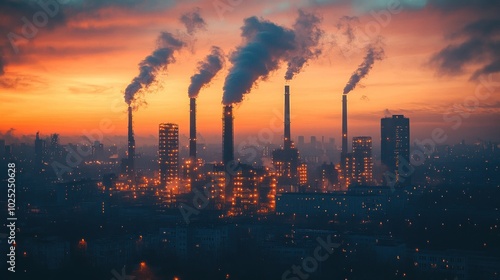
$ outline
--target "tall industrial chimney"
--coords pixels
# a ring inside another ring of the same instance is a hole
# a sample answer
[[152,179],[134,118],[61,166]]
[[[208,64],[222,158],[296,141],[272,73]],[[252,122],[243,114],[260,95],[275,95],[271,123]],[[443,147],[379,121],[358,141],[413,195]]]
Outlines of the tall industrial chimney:
[[234,137],[233,118],[232,105],[225,105],[223,112],[223,163],[226,165],[234,160]]
[[342,98],[342,153],[344,156],[347,155],[348,149],[348,137],[347,118],[347,96],[345,93]]
[[135,180],[135,165],[134,161],[135,155],[135,141],[133,131],[132,107],[130,105],[128,108],[128,162],[128,168],[127,170],[128,174],[128,178],[131,182]]
[[190,127],[189,154],[190,158],[195,159],[196,159],[197,155],[197,149],[196,144],[197,146],[197,139],[196,141],[197,136],[196,125],[196,98],[190,98]]
[[342,141],[341,164],[341,171],[342,177],[341,184],[342,188],[347,188],[348,185],[349,169],[347,165],[348,151],[348,138],[347,115],[347,95],[343,93],[342,100]]
[[284,119],[284,149],[288,150],[289,149],[290,149],[292,145],[290,144],[292,143],[291,138],[291,133],[290,112],[290,87],[289,85],[285,85],[285,98]]

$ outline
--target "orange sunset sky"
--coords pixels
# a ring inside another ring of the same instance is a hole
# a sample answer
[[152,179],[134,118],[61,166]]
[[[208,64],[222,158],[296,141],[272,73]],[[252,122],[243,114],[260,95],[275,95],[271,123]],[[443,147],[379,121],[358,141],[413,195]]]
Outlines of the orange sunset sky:
[[[18,1],[3,1],[0,5],[0,55],[4,74],[0,76],[0,139],[31,137],[38,131],[45,136],[55,132],[61,134],[63,142],[71,141],[88,131],[98,129],[102,120],[110,120],[112,129],[106,132],[107,142],[126,143],[126,106],[123,96],[125,88],[138,73],[138,63],[155,49],[155,41],[161,31],[168,31],[188,43],[188,47],[175,54],[176,60],[158,75],[156,83],[141,97],[147,103],[138,107],[133,117],[138,145],[156,144],[159,122],[179,123],[181,135],[188,135],[189,115],[187,88],[199,62],[209,53],[211,45],[220,46],[227,56],[242,44],[240,27],[246,17],[257,16],[288,28],[293,25],[299,8],[319,15],[322,19],[321,27],[325,32],[321,41],[323,54],[313,60],[290,82],[292,103],[292,135],[335,137],[340,142],[341,95],[346,82],[365,56],[364,41],[358,38],[383,38],[386,59],[376,62],[371,72],[349,96],[349,136],[368,135],[378,139],[380,135],[380,119],[388,113],[405,115],[411,119],[411,140],[429,138],[433,129],[442,127],[449,137],[449,144],[462,140],[500,140],[499,126],[500,116],[500,66],[494,63],[500,61],[500,53],[493,48],[500,46],[500,25],[496,1],[461,1],[395,1],[301,1],[241,1],[235,0],[173,1],[61,1],[59,12],[29,40],[20,39],[15,42],[19,51],[15,54],[8,36],[10,32],[22,35],[23,17],[32,20],[33,14],[43,9],[33,4],[20,5]],[[282,67],[257,83],[235,110],[235,136],[237,141],[270,127],[270,121],[281,116],[283,109],[283,91],[286,62]],[[201,90],[198,100],[198,131],[207,142],[219,142],[221,138],[222,88],[231,63],[227,60],[225,66],[208,87]],[[491,49],[448,54],[453,66],[441,64],[437,55],[443,50],[459,46],[479,36]],[[206,22],[206,28],[191,36],[179,20],[180,15],[197,8]],[[359,21],[353,25],[357,40],[350,44],[337,24],[342,16],[357,16]],[[462,31],[476,22],[486,22],[482,34]],[[461,118],[462,124],[456,127],[456,121],[446,122],[442,115]],[[475,78],[472,74],[490,65],[497,65]],[[282,130],[273,135],[275,143],[281,140]],[[381,13],[390,14],[390,18],[376,19]],[[398,13],[390,13],[387,7],[398,7]],[[463,103],[473,106],[467,110]]]

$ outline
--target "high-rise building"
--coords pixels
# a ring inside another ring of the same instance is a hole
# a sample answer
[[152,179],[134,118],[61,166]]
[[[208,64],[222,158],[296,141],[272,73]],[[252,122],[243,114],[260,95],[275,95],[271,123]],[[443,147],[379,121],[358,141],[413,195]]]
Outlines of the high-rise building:
[[393,178],[396,183],[403,183],[401,182],[409,183],[409,180],[401,178],[401,171],[404,165],[410,161],[410,123],[409,118],[405,118],[404,115],[393,115],[392,117],[382,118],[381,121],[381,158],[382,164],[384,164],[390,177]]
[[226,194],[228,197],[231,195],[230,188],[226,188],[226,170],[223,164],[214,164],[211,170],[207,172],[208,178],[210,182],[210,191],[209,189],[210,197],[210,202],[214,209],[221,210],[225,208],[226,204],[230,204],[230,201],[226,201]]
[[98,141],[95,141],[92,147],[92,155],[94,160],[103,160],[105,157],[104,149],[104,145]]
[[246,164],[239,164],[238,168],[233,177],[233,189],[231,193],[226,192],[228,205],[228,215],[233,216],[256,213],[268,213],[274,211],[275,207],[275,199],[277,183],[277,180],[274,172],[271,172],[268,168],[260,167],[256,168]]
[[291,191],[297,188],[299,184],[299,178],[298,169],[300,161],[299,156],[299,151],[295,148],[291,148],[289,149],[277,149],[273,151],[273,164],[277,174],[278,178],[278,185],[286,191]]
[[317,191],[325,193],[335,190],[335,187],[338,187],[338,179],[339,173],[337,169],[333,163],[329,163],[329,164],[325,162],[319,168],[319,175],[318,173],[319,180],[317,181],[316,190]]
[[341,170],[342,172],[338,175],[340,175],[339,180],[341,183],[341,189],[345,190],[355,182],[354,177],[356,166],[355,161],[356,159],[354,158],[352,153],[347,153],[342,155]]
[[35,165],[34,163],[36,173],[41,173],[43,169],[46,147],[46,142],[40,138],[39,132],[36,133],[35,144]]
[[118,155],[118,147],[116,145],[112,145],[114,146],[109,147],[108,151],[109,155],[113,156],[114,155]]
[[177,124],[168,123],[164,123],[159,125],[159,158],[160,176],[160,180],[161,186],[166,187],[170,190],[174,191],[178,191],[179,171],[179,128]]
[[335,140],[335,138],[329,138],[329,143],[330,147],[334,148],[336,143]]
[[361,185],[367,185],[373,183],[373,169],[372,146],[372,138],[364,136],[365,137],[353,137],[352,143],[353,151],[352,156],[354,160],[353,163],[353,173],[352,175],[354,183]]
[[187,193],[192,191],[195,184],[194,183],[196,182],[197,178],[195,174],[197,171],[197,162],[194,158],[190,157],[183,161],[180,170],[180,177],[182,181],[182,183],[180,187],[180,193]]
[[317,140],[316,136],[311,136],[310,138],[310,142],[311,148],[316,148],[317,144]]
[[298,136],[298,145],[303,147],[305,144],[305,137],[303,136]]
[[308,182],[308,176],[307,171],[308,173],[307,165],[308,164],[304,162],[300,164],[297,169],[298,169],[298,173],[299,185],[302,186],[307,186]]

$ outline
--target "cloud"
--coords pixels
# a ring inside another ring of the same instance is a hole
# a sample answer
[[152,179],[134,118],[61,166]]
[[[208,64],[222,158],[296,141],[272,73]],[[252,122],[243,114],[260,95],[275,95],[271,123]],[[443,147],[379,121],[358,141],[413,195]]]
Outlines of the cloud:
[[463,28],[463,33],[473,36],[484,38],[497,35],[500,35],[500,19],[483,19],[476,21],[467,25]]
[[0,88],[11,89],[22,89],[24,90],[32,88],[39,86],[46,86],[47,82],[42,79],[41,77],[32,75],[13,73],[14,78],[6,77],[0,77]]
[[85,55],[103,54],[108,53],[112,53],[116,51],[124,50],[125,48],[122,46],[85,46],[87,47],[81,46],[62,47],[58,46],[48,46],[34,49],[30,49],[23,52],[26,55],[41,55],[45,57],[54,56],[58,57],[63,56],[69,56],[73,57]]
[[363,12],[380,9],[387,9],[388,7],[399,6],[408,10],[421,10],[429,7],[436,8],[441,10],[448,11],[455,9],[469,9],[485,11],[491,11],[491,8],[500,7],[500,2],[496,0],[475,0],[471,1],[465,0],[312,0],[309,5],[319,5],[319,6],[332,4],[337,5],[351,5],[355,10]]
[[69,87],[68,89],[71,93],[76,94],[101,94],[110,90],[113,87],[98,85],[87,84],[82,86],[74,87]]
[[[99,1],[89,0],[78,0],[60,1],[64,3],[59,5],[59,1],[52,1],[58,5],[47,6],[40,4],[48,1],[18,0],[2,0],[0,3],[0,76],[4,74],[4,69],[8,62],[12,60],[14,56],[24,55],[24,52],[19,53],[15,51],[39,33],[41,29],[49,30],[53,30],[58,27],[66,25],[70,19],[82,19],[95,17],[95,11],[101,9],[111,7],[118,7],[131,10],[135,13],[140,12],[156,11],[157,9],[170,7],[181,1],[175,0],[147,0],[143,1],[125,0],[103,0]],[[33,16],[41,12],[48,14],[46,24],[38,27],[33,24]],[[28,24],[32,28],[25,28]],[[29,38],[25,38],[27,33]]]
[[477,66],[470,78],[472,80],[477,80],[480,76],[500,72],[500,20],[496,19],[482,19],[468,24],[458,31],[451,35],[452,38],[463,38],[462,42],[449,45],[431,57],[430,64],[437,67],[438,73],[442,75],[456,75],[464,73],[468,66]]

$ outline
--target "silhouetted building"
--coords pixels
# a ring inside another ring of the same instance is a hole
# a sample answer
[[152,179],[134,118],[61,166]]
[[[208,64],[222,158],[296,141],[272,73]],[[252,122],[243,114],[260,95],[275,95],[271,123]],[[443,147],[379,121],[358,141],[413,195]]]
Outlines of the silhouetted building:
[[310,139],[310,144],[312,148],[316,148],[317,144],[317,140],[316,136],[311,136]]
[[300,146],[304,146],[305,142],[305,140],[304,136],[298,136],[298,145]]
[[409,180],[401,180],[400,176],[400,172],[404,165],[404,161],[408,164],[410,160],[410,126],[409,118],[405,118],[404,115],[394,115],[389,118],[381,118],[381,162],[388,168],[387,172],[392,173],[396,182],[399,183],[402,181],[409,184]]
[[335,138],[329,138],[329,145],[332,147],[336,146],[335,145]]
[[44,159],[46,148],[46,144],[45,140],[40,139],[39,134],[39,132],[36,133],[35,144],[35,165],[34,163],[35,168],[35,172],[39,174],[40,173],[42,172],[44,163]]
[[92,147],[92,155],[94,160],[103,160],[105,157],[104,149],[104,145],[98,141],[95,141]]
[[353,182],[362,185],[370,185],[373,181],[373,169],[372,146],[372,137],[353,137],[352,145],[353,149],[352,157],[353,157]]
[[116,145],[112,145],[114,146],[109,147],[108,152],[111,156],[117,156],[118,154],[118,147]]
[[330,192],[335,190],[335,188],[338,184],[338,171],[333,163],[327,164],[328,163],[324,163],[318,168],[319,174],[319,180],[320,180],[316,186],[316,191],[322,192],[325,193]]
[[210,181],[210,191],[209,189],[210,197],[210,202],[213,208],[213,209],[222,210],[225,206],[230,204],[230,201],[226,201],[226,197],[231,197],[231,189],[226,183],[226,174],[224,165],[217,163],[212,165],[205,165],[207,166],[211,166],[207,174],[208,181]]
[[278,149],[273,151],[273,164],[275,168],[278,178],[278,183],[280,191],[296,191],[298,186],[298,178],[299,154],[297,148],[291,148],[289,149]]
[[[177,186],[179,174],[179,129],[177,124],[168,123],[164,123],[159,125],[159,156],[160,176],[160,180],[161,186],[167,187],[170,190],[177,191]],[[170,188],[173,187],[174,189]]]
[[340,178],[341,186],[344,190],[348,188],[349,186],[355,182],[354,177],[355,170],[356,168],[355,159],[352,153],[345,153],[347,154],[342,153],[342,157]]
[[227,200],[229,208],[228,215],[233,216],[246,215],[254,213],[268,213],[275,210],[276,178],[274,173],[263,167],[256,168],[246,164],[238,164],[237,169],[232,179],[232,192],[226,192],[228,200]]
[[196,176],[198,168],[198,164],[196,160],[192,157],[189,157],[182,162],[181,168],[181,172],[182,186],[181,193],[187,193],[191,191],[194,185],[197,180],[197,176]]
[[302,186],[307,186],[308,184],[308,174],[307,163],[301,163],[298,167],[298,173],[299,185]]
[[59,142],[59,134],[52,134],[50,138],[50,144],[48,148],[48,155],[51,161],[52,160],[57,160],[62,158],[64,154],[64,150],[61,146]]

